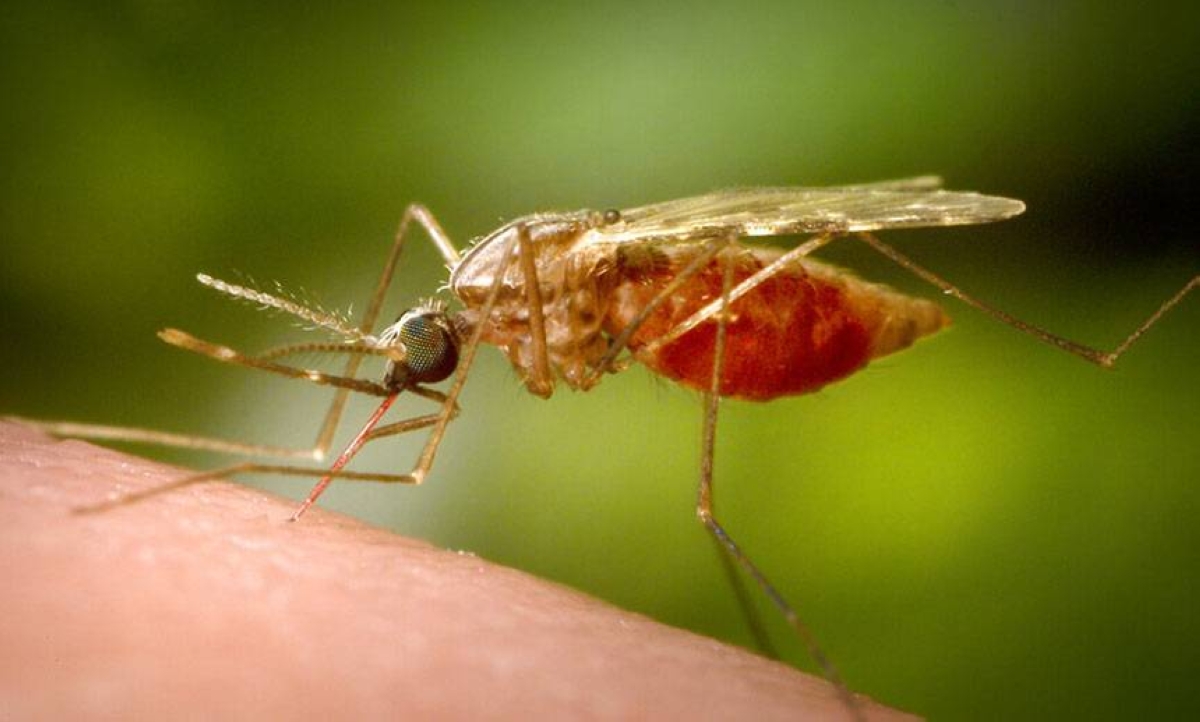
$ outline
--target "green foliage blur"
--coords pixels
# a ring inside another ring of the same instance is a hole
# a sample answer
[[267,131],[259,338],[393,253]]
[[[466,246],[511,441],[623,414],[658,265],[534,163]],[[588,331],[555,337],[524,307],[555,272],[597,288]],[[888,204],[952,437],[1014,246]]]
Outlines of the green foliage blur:
[[[0,332],[0,411],[28,416],[132,425],[297,445],[310,443],[329,392],[192,357],[157,342],[153,332],[168,325],[250,350],[308,337],[290,322],[222,299],[193,281],[195,272],[283,285],[330,308],[362,308],[405,204],[424,201],[460,244],[515,216],[540,210],[631,206],[736,185],[831,185],[939,172],[951,187],[1023,198],[1028,214],[998,226],[892,233],[886,237],[921,262],[1017,315],[1088,344],[1110,346],[1200,269],[1196,226],[1200,88],[1200,4],[1068,3],[461,3],[258,4],[177,2],[17,2],[0,14]],[[854,689],[934,719],[1168,719],[1193,711],[1200,666],[1200,393],[1200,297],[1189,300],[1108,373],[952,304],[953,328],[816,395],[761,404],[724,404],[717,462],[718,513],[734,536],[796,604]],[[375,523],[555,579],[656,618],[746,645],[752,643],[713,548],[693,516],[701,410],[696,396],[635,367],[585,395],[563,389],[547,402],[523,392],[501,354],[484,348],[430,482],[418,490],[337,483],[321,503]],[[412,243],[390,310],[437,293],[447,274],[427,242]],[[849,242],[822,254],[869,277],[921,294],[930,289]],[[376,444],[361,467],[406,471],[421,438]],[[811,668],[798,643],[756,592],[769,635],[787,661]],[[307,481],[263,478],[248,482],[300,497]],[[203,468],[215,457],[149,449],[146,453]]]

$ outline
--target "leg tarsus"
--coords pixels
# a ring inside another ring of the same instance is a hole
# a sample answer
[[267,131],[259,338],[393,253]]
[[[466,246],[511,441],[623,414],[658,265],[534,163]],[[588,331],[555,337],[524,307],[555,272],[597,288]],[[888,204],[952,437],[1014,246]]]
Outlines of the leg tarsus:
[[516,242],[510,242],[484,303],[479,310],[480,321],[471,332],[470,336],[462,348],[457,369],[450,387],[444,394],[444,402],[416,465],[408,475],[416,485],[422,483],[431,468],[449,423],[457,414],[459,409],[457,401],[473,363],[488,319],[498,300],[503,281],[518,249]]
[[777,649],[768,634],[758,609],[754,604],[744,579],[740,572],[737,564],[730,556],[724,547],[715,537],[710,535],[727,580],[734,593],[738,606],[741,611],[748,630],[756,648],[766,657],[776,660],[781,659]]
[[1100,363],[1107,368],[1111,368],[1119,357],[1123,354],[1169,311],[1176,305],[1190,292],[1200,285],[1200,275],[1196,275],[1174,295],[1168,299],[1152,314],[1144,321],[1122,342],[1112,351],[1104,355]]
[[[412,203],[405,210],[397,229],[392,246],[359,326],[359,330],[365,334],[370,334],[377,320],[388,290],[391,284],[410,224],[415,221],[422,226],[441,255],[452,266],[457,265],[460,255],[432,213],[422,204]],[[347,403],[349,391],[340,389],[335,395],[326,414],[313,446],[323,454],[328,452]],[[354,377],[363,359],[361,355],[351,355],[343,369],[342,377]]]
[[[328,469],[244,462],[218,469],[190,474],[171,482],[147,489],[131,492],[109,500],[74,508],[73,514],[93,514],[140,502],[167,492],[175,491],[192,485],[229,478],[241,474],[267,473],[303,477],[319,477],[328,474]],[[385,474],[365,472],[341,471],[334,475],[338,479],[353,481],[365,481],[384,483],[412,484],[416,483],[410,475]]]
[[810,657],[816,664],[827,681],[835,687],[844,704],[857,721],[864,719],[862,710],[857,700],[846,685],[836,667],[825,653],[808,627],[803,622],[795,610],[770,581],[744,553],[713,515],[711,509],[698,509],[697,513],[701,522],[732,561],[749,575],[780,612],[788,624],[802,641]]
[[857,237],[875,250],[906,270],[951,296],[1005,324],[1025,333],[1042,342],[1065,351],[1104,368],[1112,368],[1120,357],[1171,309],[1200,284],[1200,276],[1194,277],[1175,294],[1167,300],[1118,345],[1111,352],[1093,348],[1052,333],[1015,317],[968,294],[939,276],[916,263],[870,233],[860,232]]
[[696,510],[697,517],[727,556],[751,578],[778,609],[804,644],[810,656],[818,665],[827,681],[835,687],[847,710],[857,720],[865,719],[863,710],[842,680],[836,668],[825,654],[813,635],[794,609],[760,570],[744,553],[714,516],[713,471],[716,428],[719,408],[721,381],[724,365],[724,349],[732,282],[732,264],[728,263],[724,267],[722,302],[716,315],[717,325],[712,376],[709,389],[703,394],[704,412],[700,474]]
[[299,449],[246,443],[206,437],[172,433],[148,429],[67,422],[52,422],[12,417],[6,417],[32,426],[57,437],[61,437],[148,444],[163,446],[251,456],[262,456],[320,461],[315,449]]
[[642,347],[644,352],[651,353],[676,339],[717,314],[720,310],[748,293],[800,258],[808,255],[839,237],[831,234],[821,234],[789,250],[749,277],[742,281],[727,294],[713,301],[679,323],[668,332]]
[[681,287],[704,268],[713,257],[733,242],[730,238],[720,238],[710,241],[707,247],[683,269],[633,318],[620,335],[613,339],[605,354],[585,378],[580,387],[587,389],[595,385],[599,380],[600,376],[613,368],[617,358],[625,349],[635,333],[655,311]]

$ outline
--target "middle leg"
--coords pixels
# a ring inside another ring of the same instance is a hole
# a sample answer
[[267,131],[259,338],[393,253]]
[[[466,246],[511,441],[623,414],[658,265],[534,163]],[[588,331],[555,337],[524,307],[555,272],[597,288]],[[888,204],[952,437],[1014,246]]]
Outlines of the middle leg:
[[[359,330],[365,334],[370,334],[377,320],[388,290],[391,285],[409,227],[414,221],[422,226],[448,265],[453,267],[459,262],[460,256],[447,235],[431,212],[423,204],[413,203],[406,208],[396,232],[392,246],[359,326]],[[346,406],[349,391],[339,390],[335,395],[322,423],[313,447],[314,456],[320,460],[327,454]],[[341,375],[347,377],[355,376],[362,361],[362,356],[354,355],[348,359]]]
[[712,374],[709,389],[702,395],[704,411],[700,471],[696,510],[698,518],[730,560],[744,571],[773,603],[804,644],[811,658],[816,662],[825,678],[834,686],[850,714],[856,719],[864,719],[862,710],[852,694],[843,682],[839,673],[795,609],[742,550],[715,516],[713,499],[714,457],[717,422],[721,393],[721,381],[723,374],[728,309],[732,300],[732,263],[726,262],[724,269],[722,295],[716,316],[717,327]]

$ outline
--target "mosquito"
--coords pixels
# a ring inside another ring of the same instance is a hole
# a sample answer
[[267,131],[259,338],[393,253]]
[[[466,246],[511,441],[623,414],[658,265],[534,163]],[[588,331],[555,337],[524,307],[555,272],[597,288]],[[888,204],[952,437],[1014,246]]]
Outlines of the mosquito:
[[[164,342],[225,362],[338,388],[312,448],[290,449],[136,429],[38,421],[53,434],[152,443],[243,454],[324,461],[351,391],[381,397],[381,402],[345,449],[326,469],[249,462],[190,475],[166,488],[253,471],[320,477],[291,519],[298,520],[335,478],[419,485],[429,474],[481,342],[502,349],[528,391],[548,399],[560,381],[573,390],[588,390],[634,361],[701,394],[703,423],[696,515],[730,560],[749,576],[787,620],[856,718],[862,711],[798,613],[720,524],[713,508],[713,464],[719,405],[723,397],[759,401],[813,392],[944,328],[950,320],[937,303],[901,294],[811,258],[815,251],[839,239],[856,239],[947,294],[1028,335],[1102,367],[1111,367],[1147,330],[1200,283],[1198,274],[1109,352],[1084,346],[1025,322],[972,297],[876,238],[876,230],[981,224],[1012,218],[1026,209],[1020,200],[943,189],[940,177],[924,176],[887,182],[824,188],[751,188],[730,190],[623,210],[542,213],[521,217],[480,238],[462,255],[431,213],[421,204],[410,205],[404,213],[375,290],[358,325],[285,296],[199,274],[198,281],[225,295],[295,316],[334,335],[337,341],[293,344],[250,355],[170,328],[158,333]],[[451,271],[445,287],[463,307],[452,314],[443,303],[423,302],[377,333],[373,332],[412,224],[421,225]],[[415,465],[405,474],[348,471],[345,467],[366,442],[419,429],[431,429]],[[438,411],[386,424],[381,420],[402,392],[440,403]],[[281,363],[285,357],[314,352],[349,356],[340,376]],[[367,356],[382,357],[387,364],[379,382],[356,376]],[[808,237],[790,249],[754,244],[752,240],[780,236]],[[165,489],[161,487],[119,499],[122,504]],[[429,386],[454,376],[444,393]]]

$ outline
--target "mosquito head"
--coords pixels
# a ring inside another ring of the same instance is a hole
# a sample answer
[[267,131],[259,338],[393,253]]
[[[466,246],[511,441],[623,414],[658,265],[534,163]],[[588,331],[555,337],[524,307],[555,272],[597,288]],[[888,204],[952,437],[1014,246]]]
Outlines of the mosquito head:
[[384,383],[393,388],[399,388],[416,383],[430,383],[443,380],[453,373],[458,364],[460,337],[458,329],[441,304],[430,303],[421,305],[402,314],[396,322],[381,334],[380,341],[400,347],[405,352],[402,359],[389,361]]

